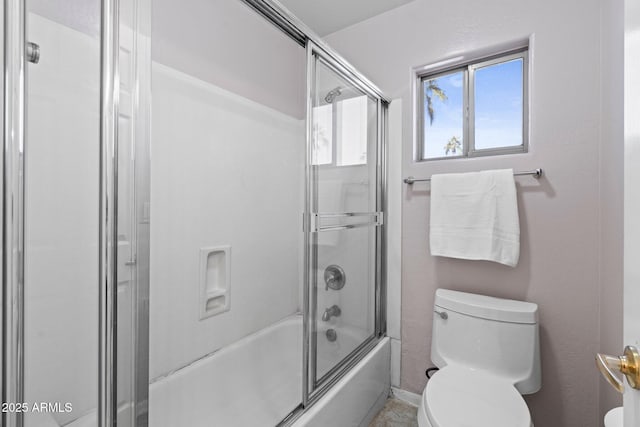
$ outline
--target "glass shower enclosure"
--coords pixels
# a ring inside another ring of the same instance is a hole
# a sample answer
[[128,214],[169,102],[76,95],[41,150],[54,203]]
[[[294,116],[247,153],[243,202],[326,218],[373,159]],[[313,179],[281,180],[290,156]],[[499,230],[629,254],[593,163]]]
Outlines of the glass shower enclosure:
[[307,45],[308,99],[307,118],[308,134],[306,206],[306,242],[307,274],[306,341],[305,362],[307,383],[305,401],[310,400],[357,355],[361,353],[385,332],[383,315],[381,309],[383,266],[384,157],[383,140],[385,118],[383,101],[361,80],[355,78],[321,47],[310,40]]
[[[95,0],[69,3],[65,0],[8,0],[4,2],[4,123],[3,180],[2,402],[49,402],[59,410],[40,413],[16,410],[1,413],[3,427],[80,426],[173,426],[162,410],[171,412],[181,422],[208,405],[215,414],[232,408],[245,397],[241,384],[255,384],[256,375],[287,365],[280,376],[258,387],[265,397],[287,396],[284,402],[265,401],[266,415],[252,414],[267,425],[292,425],[385,336],[385,287],[386,99],[381,91],[278,3],[267,0],[168,1],[151,0]],[[247,379],[235,378],[233,386],[217,380],[198,387],[206,372],[223,372],[245,360]],[[293,334],[285,346],[277,338],[285,329]],[[265,337],[259,351],[246,346]],[[262,74],[250,67],[262,57]],[[202,34],[210,52],[202,52]]]

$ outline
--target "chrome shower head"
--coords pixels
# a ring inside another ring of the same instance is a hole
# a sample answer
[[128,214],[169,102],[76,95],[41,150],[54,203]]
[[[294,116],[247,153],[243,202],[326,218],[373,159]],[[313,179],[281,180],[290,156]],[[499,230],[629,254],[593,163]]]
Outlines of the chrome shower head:
[[337,87],[328,92],[324,99],[327,103],[332,103],[337,97],[341,95],[341,87]]

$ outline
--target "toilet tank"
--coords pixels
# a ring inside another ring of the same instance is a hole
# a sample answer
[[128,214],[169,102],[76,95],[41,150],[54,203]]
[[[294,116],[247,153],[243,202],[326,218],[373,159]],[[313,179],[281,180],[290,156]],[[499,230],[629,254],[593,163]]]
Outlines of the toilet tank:
[[469,368],[487,371],[494,375],[504,378],[513,384],[522,395],[537,392],[541,386],[541,374],[538,327],[538,307],[534,303],[497,298],[442,289],[438,289],[435,296],[431,350],[431,357],[436,366],[440,368],[457,365]]

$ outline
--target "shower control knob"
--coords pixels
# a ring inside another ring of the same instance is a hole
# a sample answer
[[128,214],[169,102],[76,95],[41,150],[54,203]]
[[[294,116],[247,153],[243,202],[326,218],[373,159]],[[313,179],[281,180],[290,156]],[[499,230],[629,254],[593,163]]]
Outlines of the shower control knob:
[[336,265],[330,265],[325,269],[324,274],[324,279],[326,286],[325,290],[328,290],[330,288],[334,290],[339,290],[343,288],[346,282],[346,276],[344,270],[340,266]]

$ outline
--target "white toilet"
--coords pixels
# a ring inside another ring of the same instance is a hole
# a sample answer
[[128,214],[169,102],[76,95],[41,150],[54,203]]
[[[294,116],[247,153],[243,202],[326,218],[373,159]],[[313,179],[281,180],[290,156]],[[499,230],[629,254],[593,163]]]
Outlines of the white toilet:
[[435,297],[431,357],[436,366],[440,368],[429,381],[423,393],[418,411],[418,426],[423,427],[533,427],[531,416],[522,395],[537,392],[541,386],[541,373],[537,314],[538,306],[532,303],[490,297],[441,289],[437,289]]

